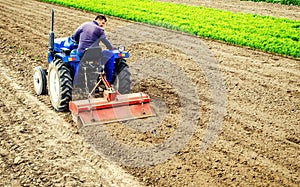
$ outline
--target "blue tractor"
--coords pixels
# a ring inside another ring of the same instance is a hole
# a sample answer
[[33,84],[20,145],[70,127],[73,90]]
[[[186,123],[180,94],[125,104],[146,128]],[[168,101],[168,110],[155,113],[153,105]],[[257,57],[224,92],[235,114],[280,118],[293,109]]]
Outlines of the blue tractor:
[[53,107],[56,111],[70,111],[73,119],[79,126],[86,125],[101,124],[154,116],[155,112],[151,109],[150,102],[150,97],[146,94],[141,92],[137,93],[130,93],[131,82],[129,69],[125,59],[129,57],[128,52],[124,51],[124,47],[120,47],[112,51],[114,58],[114,70],[112,82],[106,81],[105,65],[102,61],[102,51],[101,47],[88,48],[81,59],[76,52],[78,44],[68,37],[54,39],[53,25],[54,21],[54,12],[52,8],[52,14],[51,29],[49,35],[49,44],[47,53],[48,59],[48,68],[46,69],[40,66],[34,68],[33,80],[34,84],[34,89],[37,95],[49,94],[51,103]]
[[[69,37],[60,38],[54,39],[53,25],[54,21],[54,11],[52,8],[52,16],[51,29],[49,35],[49,44],[47,54],[48,64],[48,68],[46,69],[40,66],[36,67],[35,66],[33,78],[34,84],[34,89],[37,95],[49,94],[53,108],[58,111],[65,111],[69,110],[69,103],[74,95],[75,88],[80,88],[89,93],[105,89],[112,89],[105,80],[100,81],[100,74],[103,74],[103,69],[104,65],[98,63],[101,56],[102,52],[100,47],[92,48],[87,49],[81,59],[79,57],[75,52],[78,46],[78,44]],[[130,73],[125,59],[129,57],[128,52],[124,51],[124,47],[120,47],[114,50],[113,51],[115,61],[114,66],[113,82],[114,88],[121,94],[128,94],[130,91],[131,80],[130,82]],[[105,76],[101,76],[105,78]]]

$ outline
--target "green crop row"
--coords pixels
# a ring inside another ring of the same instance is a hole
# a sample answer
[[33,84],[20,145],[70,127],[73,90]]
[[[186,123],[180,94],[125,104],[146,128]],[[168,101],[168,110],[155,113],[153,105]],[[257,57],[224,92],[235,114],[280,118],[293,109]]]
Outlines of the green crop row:
[[295,5],[299,6],[300,4],[300,0],[242,0],[244,1],[248,1],[261,2],[274,3],[278,3],[286,5]]
[[248,14],[240,13],[235,13],[202,7],[182,5],[178,4],[160,2],[149,0],[41,0],[47,2],[60,4],[66,6],[82,9],[89,11],[122,18],[134,21],[146,23],[167,28],[185,32],[201,37],[209,38],[214,40],[218,40],[237,45],[246,46],[264,51],[300,58],[300,20],[293,20]]

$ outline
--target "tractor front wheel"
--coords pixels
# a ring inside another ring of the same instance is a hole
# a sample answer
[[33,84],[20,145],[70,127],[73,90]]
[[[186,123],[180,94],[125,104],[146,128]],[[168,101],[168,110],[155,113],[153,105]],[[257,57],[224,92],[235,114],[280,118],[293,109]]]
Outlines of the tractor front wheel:
[[51,102],[51,103],[55,110],[60,111],[67,111],[69,108],[69,103],[71,99],[72,95],[72,80],[71,76],[70,71],[67,67],[62,61],[61,59],[54,59],[52,63],[49,64],[48,75],[48,89]]
[[45,69],[44,69],[40,66],[34,68],[33,79],[34,85],[34,89],[37,95],[43,95],[47,93],[47,86],[46,73]]

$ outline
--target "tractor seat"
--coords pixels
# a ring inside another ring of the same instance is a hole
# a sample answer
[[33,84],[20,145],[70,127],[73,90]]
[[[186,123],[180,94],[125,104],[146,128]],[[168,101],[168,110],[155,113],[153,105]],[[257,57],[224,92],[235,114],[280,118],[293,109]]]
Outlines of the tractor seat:
[[87,62],[91,61],[96,62],[94,61],[99,62],[100,62],[100,60],[102,57],[102,51],[101,47],[94,47],[90,48],[87,48],[84,53],[82,59],[81,57],[81,62]]

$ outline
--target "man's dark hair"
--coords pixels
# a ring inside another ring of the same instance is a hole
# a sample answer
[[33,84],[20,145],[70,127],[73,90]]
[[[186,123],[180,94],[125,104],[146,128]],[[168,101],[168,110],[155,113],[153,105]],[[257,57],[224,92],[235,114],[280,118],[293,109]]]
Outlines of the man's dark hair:
[[95,20],[101,19],[106,21],[104,22],[107,22],[107,18],[103,15],[100,14],[96,16]]

